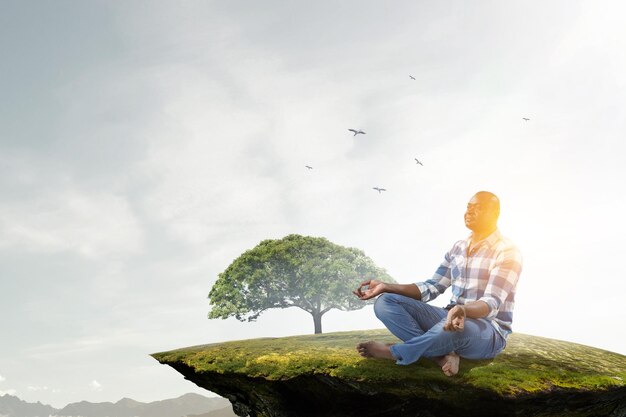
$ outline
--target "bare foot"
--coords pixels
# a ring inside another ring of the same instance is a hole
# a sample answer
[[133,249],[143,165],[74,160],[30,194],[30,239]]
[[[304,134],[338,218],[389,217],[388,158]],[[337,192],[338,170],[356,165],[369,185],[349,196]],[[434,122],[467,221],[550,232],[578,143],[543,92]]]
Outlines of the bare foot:
[[374,341],[368,341],[357,344],[357,349],[360,355],[364,357],[374,358],[394,359],[391,353],[389,346],[383,343]]
[[442,370],[446,376],[452,376],[458,373],[460,361],[460,357],[456,353],[452,352],[447,355],[440,357],[434,358],[436,362],[440,365]]

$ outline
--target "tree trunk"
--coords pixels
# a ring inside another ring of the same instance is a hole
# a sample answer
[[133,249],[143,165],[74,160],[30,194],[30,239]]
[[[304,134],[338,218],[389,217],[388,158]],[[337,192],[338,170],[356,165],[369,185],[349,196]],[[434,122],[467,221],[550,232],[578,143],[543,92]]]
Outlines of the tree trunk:
[[322,332],[322,322],[321,324],[322,314],[320,313],[312,313],[314,324],[315,334],[321,334]]

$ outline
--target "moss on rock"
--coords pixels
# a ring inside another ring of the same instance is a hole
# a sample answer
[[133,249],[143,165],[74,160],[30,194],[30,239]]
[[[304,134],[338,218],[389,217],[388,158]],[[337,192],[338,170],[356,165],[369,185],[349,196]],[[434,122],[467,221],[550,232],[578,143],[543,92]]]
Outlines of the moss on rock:
[[626,410],[626,357],[615,353],[567,342],[515,333],[510,336],[507,348],[493,360],[474,361],[462,360],[459,375],[447,378],[433,361],[424,359],[407,366],[400,366],[389,360],[361,358],[354,348],[358,342],[371,339],[387,342],[399,341],[385,330],[370,330],[236,341],[190,347],[151,355],[160,362],[170,365],[196,384],[230,399],[239,415],[264,416],[312,415],[319,416],[378,416],[391,415],[434,416],[460,412],[466,415],[510,415],[523,411],[546,416],[557,415],[619,415]]

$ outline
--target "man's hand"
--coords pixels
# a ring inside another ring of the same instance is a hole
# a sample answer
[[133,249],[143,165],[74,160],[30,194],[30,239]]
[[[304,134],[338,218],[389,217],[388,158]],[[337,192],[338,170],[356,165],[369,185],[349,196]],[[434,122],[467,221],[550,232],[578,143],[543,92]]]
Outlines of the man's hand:
[[[385,292],[385,283],[377,280],[369,280],[361,283],[357,290],[352,292],[360,299],[363,300],[367,300],[377,296]],[[364,285],[368,287],[367,289],[363,289]]]
[[464,323],[466,315],[465,308],[459,305],[457,305],[449,310],[444,328],[445,331],[463,331],[464,327]]

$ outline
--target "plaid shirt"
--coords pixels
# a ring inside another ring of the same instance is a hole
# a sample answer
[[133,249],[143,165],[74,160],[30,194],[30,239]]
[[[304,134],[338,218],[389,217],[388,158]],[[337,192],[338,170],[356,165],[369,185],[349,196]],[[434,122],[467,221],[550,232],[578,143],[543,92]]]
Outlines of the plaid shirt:
[[485,239],[475,244],[470,254],[468,250],[471,236],[464,240],[457,241],[448,253],[432,278],[424,282],[419,282],[415,284],[421,292],[423,302],[431,301],[444,292],[452,284],[452,297],[446,310],[457,304],[463,305],[469,302],[478,300],[483,301],[489,306],[490,312],[485,318],[490,321],[501,335],[506,338],[512,331],[512,320],[516,285],[522,269],[522,258],[518,249],[497,230]]

